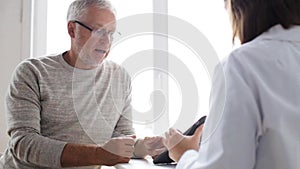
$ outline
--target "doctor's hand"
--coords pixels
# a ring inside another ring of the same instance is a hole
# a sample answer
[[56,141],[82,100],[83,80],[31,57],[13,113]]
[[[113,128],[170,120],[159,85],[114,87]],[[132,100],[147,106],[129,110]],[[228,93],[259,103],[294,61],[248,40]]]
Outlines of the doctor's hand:
[[202,125],[198,127],[195,132],[194,135],[190,136],[185,136],[180,132],[172,128],[170,128],[168,132],[165,133],[165,138],[163,139],[163,143],[167,148],[169,151],[169,157],[175,161],[178,162],[181,157],[186,150],[192,149],[198,151],[199,149],[200,135],[201,137],[203,125]]
[[120,163],[128,163],[133,154],[134,150],[134,139],[130,137],[116,137],[118,138],[113,138],[105,143],[103,144],[105,145],[100,146],[98,150],[101,155],[103,160],[102,160],[101,164],[111,166]]

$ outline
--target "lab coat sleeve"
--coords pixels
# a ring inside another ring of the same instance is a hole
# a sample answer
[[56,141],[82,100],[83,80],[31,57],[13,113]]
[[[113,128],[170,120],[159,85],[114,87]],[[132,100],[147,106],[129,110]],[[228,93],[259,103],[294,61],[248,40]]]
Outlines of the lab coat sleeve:
[[212,87],[210,102],[210,112],[209,114],[203,130],[202,140],[199,152],[191,151],[184,153],[177,166],[178,169],[233,169],[253,169],[255,164],[255,156],[256,148],[261,132],[261,117],[259,113],[259,106],[257,103],[257,99],[255,96],[255,88],[253,84],[255,74],[254,70],[250,69],[251,65],[248,65],[233,53],[221,64],[216,67]]

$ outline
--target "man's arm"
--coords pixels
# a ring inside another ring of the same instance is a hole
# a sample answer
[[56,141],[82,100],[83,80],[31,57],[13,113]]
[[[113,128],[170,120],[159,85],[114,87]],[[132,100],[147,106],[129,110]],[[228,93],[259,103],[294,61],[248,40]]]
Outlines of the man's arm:
[[69,143],[65,146],[61,156],[61,166],[64,167],[85,166],[94,165],[103,165],[112,166],[119,163],[127,163],[132,155],[134,142],[132,138],[125,137],[123,138],[116,138],[111,140],[107,142],[102,146],[92,145],[77,144]]
[[10,137],[10,152],[14,158],[18,159],[19,165],[26,165],[31,167],[40,166],[52,168],[56,168],[60,167],[60,155],[66,142],[52,139],[42,136],[41,131],[41,111],[42,109],[40,99],[41,98],[40,91],[40,87],[38,83],[38,75],[37,68],[29,61],[24,61],[16,68],[6,96],[6,107],[7,117],[8,133]]
[[[40,135],[32,130],[28,129],[19,129],[11,132],[12,152],[21,160],[25,163],[32,164],[45,167],[56,168],[61,166],[64,167],[87,166],[92,165],[106,165],[110,166],[119,163],[124,163],[128,162],[133,153],[134,149],[134,139],[127,137],[114,138],[108,141],[103,145],[83,144],[67,143],[47,138]],[[52,161],[52,164],[49,162]]]

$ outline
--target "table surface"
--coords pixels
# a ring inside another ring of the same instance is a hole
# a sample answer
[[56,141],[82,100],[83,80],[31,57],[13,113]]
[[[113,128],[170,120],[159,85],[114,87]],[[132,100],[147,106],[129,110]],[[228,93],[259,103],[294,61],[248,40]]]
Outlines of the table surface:
[[161,165],[154,165],[152,161],[151,157],[144,159],[132,159],[128,162],[130,163],[123,164],[119,164],[113,167],[108,167],[104,166],[100,168],[102,169],[175,169],[176,165],[175,164]]

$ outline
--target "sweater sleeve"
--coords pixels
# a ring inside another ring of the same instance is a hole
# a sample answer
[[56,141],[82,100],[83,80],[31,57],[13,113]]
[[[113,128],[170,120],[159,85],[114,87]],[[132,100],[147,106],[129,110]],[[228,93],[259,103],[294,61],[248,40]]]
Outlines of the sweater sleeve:
[[41,136],[40,119],[41,119],[40,114],[41,110],[39,84],[39,73],[35,67],[30,62],[26,61],[18,66],[15,71],[6,97],[6,103],[8,127],[8,133],[10,137],[10,147],[9,148],[15,157],[19,159],[21,163],[31,166],[37,166],[55,168],[60,168],[60,157],[63,149],[66,143]]
[[132,91],[131,84],[131,79],[129,74],[122,68],[120,68],[119,71],[121,71],[123,75],[122,77],[125,78],[121,81],[123,81],[123,92],[122,90],[123,96],[123,106],[122,110],[121,115],[115,128],[112,137],[124,136],[125,135],[130,135],[134,134],[134,131],[132,125],[132,120],[133,122],[132,115],[131,96],[131,89]]

